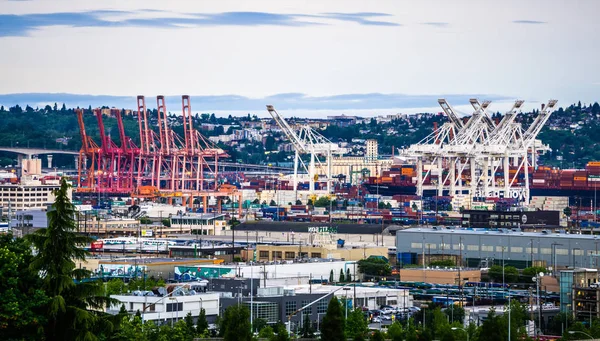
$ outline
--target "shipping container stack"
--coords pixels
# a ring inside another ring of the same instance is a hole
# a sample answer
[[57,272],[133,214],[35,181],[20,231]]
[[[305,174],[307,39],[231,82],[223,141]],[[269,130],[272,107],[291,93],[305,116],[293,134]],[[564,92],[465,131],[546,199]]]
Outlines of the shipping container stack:
[[560,174],[560,188],[568,189],[572,188],[573,184],[573,181],[575,170],[563,170]]
[[588,186],[592,188],[600,187],[600,162],[596,161],[592,162],[590,162],[586,165],[586,169],[588,178]]

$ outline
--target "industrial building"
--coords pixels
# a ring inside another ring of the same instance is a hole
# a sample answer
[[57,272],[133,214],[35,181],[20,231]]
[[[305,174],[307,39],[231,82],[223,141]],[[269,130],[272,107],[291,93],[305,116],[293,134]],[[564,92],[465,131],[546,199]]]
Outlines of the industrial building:
[[413,260],[419,254],[424,255],[435,254],[457,255],[464,265],[471,267],[486,267],[494,263],[499,265],[503,260],[506,265],[512,265],[518,268],[523,268],[534,265],[553,266],[558,269],[563,268],[585,267],[596,268],[600,265],[597,258],[600,239],[596,236],[560,233],[553,233],[549,231],[531,232],[522,232],[517,229],[481,230],[440,228],[411,228],[397,231],[396,238],[396,246],[399,257],[404,253],[414,254]]
[[219,235],[226,228],[227,224],[224,214],[210,213],[197,214],[191,213],[187,213],[183,215],[173,215],[170,219],[171,229],[178,231],[188,233],[195,233],[194,231],[202,235]]
[[300,244],[292,245],[259,245],[256,246],[256,260],[261,261],[293,260],[297,259],[308,258],[343,259],[347,261],[354,261],[366,258],[370,256],[388,256],[388,248],[381,246],[352,246],[339,247],[335,244],[313,245],[304,245]]
[[316,322],[315,327],[318,331],[318,325],[325,314],[330,300],[334,296],[346,304],[349,313],[354,306],[371,309],[378,309],[384,305],[407,308],[412,307],[413,302],[408,289],[390,289],[348,285],[344,290],[340,286],[312,285],[305,285],[260,288],[257,295],[251,302],[249,297],[221,297],[221,315],[227,307],[240,303],[252,308],[254,318],[263,318],[270,324],[287,321],[289,315],[294,313],[299,309],[318,299],[323,298],[313,305],[294,315],[291,319],[292,327],[301,325],[304,316],[308,315],[309,319]]
[[111,298],[118,300],[120,302],[107,309],[107,313],[117,314],[123,305],[130,314],[134,314],[139,311],[141,313],[143,321],[152,321],[158,325],[172,323],[183,319],[189,312],[195,320],[197,319],[202,309],[204,309],[208,321],[214,321],[219,312],[220,293],[213,292],[209,293],[200,293],[186,288],[185,290],[179,290],[174,293],[167,294],[167,290],[145,291],[136,291],[132,293],[117,295],[111,295]]

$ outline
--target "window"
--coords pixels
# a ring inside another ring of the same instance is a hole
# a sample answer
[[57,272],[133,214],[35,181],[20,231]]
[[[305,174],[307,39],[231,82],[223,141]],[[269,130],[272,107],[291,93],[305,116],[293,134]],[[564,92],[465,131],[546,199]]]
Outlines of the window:
[[508,250],[503,246],[496,246],[496,252],[502,252],[504,250]]
[[583,254],[583,250],[579,249],[574,249],[573,251],[573,255],[580,256],[584,255]]
[[275,259],[282,259],[282,252],[280,251],[272,251],[272,258]]
[[487,246],[483,245],[481,248],[481,251],[492,252],[493,252],[494,247],[492,246]]
[[[455,250],[461,250],[461,245],[459,244],[453,244],[452,248]],[[464,246],[463,247],[464,249]]]
[[295,257],[295,252],[285,252],[285,258],[288,259],[294,259]]
[[527,254],[528,252],[529,254],[534,253],[534,254],[538,252],[538,249],[536,248],[529,248],[529,247],[525,249]]
[[437,246],[437,244],[431,243],[426,243],[425,245],[426,249],[430,249],[435,250]]
[[144,304],[144,310],[147,311],[154,312],[155,310],[155,304]]
[[552,252],[551,248],[540,248],[540,253],[543,254],[551,254],[551,250]]
[[422,243],[411,243],[411,248],[418,248],[418,249],[422,248]]
[[318,253],[315,252],[311,253],[311,258],[321,258],[321,253]]
[[562,249],[556,248],[555,251],[556,251],[556,255],[567,255],[569,254],[569,250],[567,249]]
[[516,253],[521,253],[523,252],[523,248],[521,247],[511,247],[511,252]]
[[296,301],[287,301],[286,303],[285,301],[285,306],[286,316],[288,316],[293,313],[297,310],[297,306]]
[[324,299],[318,302],[317,303],[317,313],[320,314],[325,313],[327,312],[328,302],[329,301]]
[[467,245],[467,250],[470,251],[479,251],[479,246],[477,245]]
[[[302,313],[304,314],[302,315],[310,315],[312,312],[312,306],[305,308]],[[302,303],[301,307],[303,307],[309,304],[311,302],[308,300],[303,300]]]
[[168,303],[166,309],[167,312],[179,311],[183,311],[183,303],[181,302],[177,302],[179,303]]
[[269,254],[269,252],[267,251],[260,251],[259,253],[259,257],[262,258],[268,258]]

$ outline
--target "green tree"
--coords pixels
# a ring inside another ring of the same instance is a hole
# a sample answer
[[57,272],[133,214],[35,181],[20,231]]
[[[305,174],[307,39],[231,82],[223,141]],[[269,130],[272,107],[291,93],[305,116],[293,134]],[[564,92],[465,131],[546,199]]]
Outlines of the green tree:
[[563,209],[563,213],[565,214],[567,221],[567,228],[569,225],[569,220],[572,214],[572,211],[570,207],[566,207]]
[[150,218],[146,217],[140,217],[139,222],[140,220],[140,224],[144,224],[144,225],[148,224],[152,224],[152,220]]
[[387,337],[393,341],[403,341],[404,333],[401,323],[399,321],[395,321],[393,324],[388,327]]
[[207,320],[206,315],[205,309],[202,308],[199,315],[197,322],[196,329],[196,333],[200,335],[204,334],[204,333],[208,332],[208,329],[209,325]]
[[123,317],[118,330],[114,335],[114,339],[118,340],[129,341],[144,340],[145,338],[143,330],[143,326],[141,317],[136,315],[132,316],[127,315]]
[[314,338],[314,331],[310,318],[308,314],[304,315],[303,323],[300,332],[300,336],[303,338]]
[[505,283],[513,283],[518,282],[519,278],[519,272],[515,267],[511,266],[505,266],[503,275],[503,267],[499,265],[494,265],[489,269],[488,274],[489,278],[495,282],[499,283],[503,283],[503,277]]
[[314,206],[317,207],[329,207],[330,205],[330,199],[327,197],[320,197],[315,201]]
[[343,269],[340,269],[339,278],[338,282],[342,283],[345,282],[345,277]]
[[125,292],[125,288],[126,288],[125,284],[122,279],[117,278],[113,278],[106,283],[106,292],[107,296],[115,295],[120,294]]
[[385,337],[383,333],[381,331],[377,330],[375,330],[372,335],[370,339],[370,340],[375,341],[385,341]]
[[273,328],[270,326],[266,326],[260,330],[258,335],[260,339],[261,338],[271,340],[275,337],[275,334]]
[[236,340],[249,341],[252,339],[252,334],[249,319],[250,313],[247,307],[240,305],[235,305],[227,308],[224,313],[221,322],[221,333],[225,341],[238,341]]
[[522,276],[521,282],[524,282],[533,283],[533,282],[532,278],[536,276],[541,272],[541,273],[545,273],[546,272],[546,268],[542,267],[529,267],[522,270]]
[[269,204],[269,206],[277,206],[277,203],[273,200],[271,200]]
[[333,296],[329,303],[327,311],[322,321],[321,326],[321,339],[329,341],[345,341],[344,326],[344,319],[341,305],[337,298]]
[[347,338],[351,338],[355,339],[359,336],[366,336],[368,329],[368,322],[362,310],[362,309],[357,308],[348,313],[348,318],[346,321],[346,325],[345,329]]
[[463,307],[454,305],[449,305],[445,311],[445,312],[451,324],[452,323],[457,322],[461,324],[463,323],[465,315],[465,310]]
[[0,340],[15,340],[20,339],[27,340],[42,339],[46,321],[44,308],[49,299],[42,289],[42,282],[40,276],[28,268],[32,259],[31,248],[22,238],[13,238],[12,234],[0,235],[0,293]]
[[282,323],[278,323],[276,326],[276,335],[272,338],[269,340],[276,341],[289,341],[290,339],[289,335],[286,329],[286,326]]
[[496,313],[494,308],[489,310],[487,317],[483,322],[480,328],[479,337],[479,341],[502,341],[507,340],[507,330],[503,319],[498,315]]
[[162,222],[163,226],[167,227],[171,227],[171,223],[170,219],[166,218],[161,220],[163,221]]
[[82,247],[91,242],[91,238],[77,233],[77,225],[74,219],[76,211],[69,199],[68,194],[70,186],[63,177],[59,190],[54,191],[55,201],[48,213],[48,228],[42,228],[27,236],[37,251],[31,263],[30,268],[34,272],[43,274],[42,285],[50,299],[47,309],[47,317],[49,321],[45,329],[46,338],[63,340],[76,339],[94,340],[96,328],[108,321],[108,315],[102,311],[115,301],[105,296],[103,284],[97,281],[83,281],[91,276],[91,271],[76,267],[75,261],[85,261],[88,252]]
[[302,201],[298,199],[297,199],[295,203],[295,205],[302,205]]
[[334,277],[334,275],[333,270],[330,270],[329,281],[331,283],[333,283]]
[[389,264],[385,260],[378,258],[366,258],[368,259],[358,260],[358,270],[362,273],[368,276],[386,276],[391,275],[391,268]]
[[350,270],[350,268],[347,268],[346,271],[346,282],[351,282],[353,281],[352,278]]
[[194,325],[194,320],[190,311],[184,318],[183,323],[184,321],[184,329],[185,339],[188,340],[192,340],[196,335],[196,329]]

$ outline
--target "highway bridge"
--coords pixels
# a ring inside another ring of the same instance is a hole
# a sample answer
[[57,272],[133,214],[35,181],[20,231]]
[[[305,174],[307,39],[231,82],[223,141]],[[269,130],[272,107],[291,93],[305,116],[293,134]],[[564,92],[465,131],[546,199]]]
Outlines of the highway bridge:
[[[24,156],[29,159],[38,155],[47,155],[48,168],[52,168],[52,155],[57,155],[61,154],[66,155],[74,155],[76,158],[79,154],[79,151],[54,149],[32,148],[10,147],[0,147],[0,151],[14,153],[18,154],[18,166],[21,166],[21,162]],[[227,171],[249,171],[271,173],[282,173],[289,174],[294,170],[290,167],[285,167],[269,165],[249,164],[226,162],[220,162],[219,166],[224,168]]]

